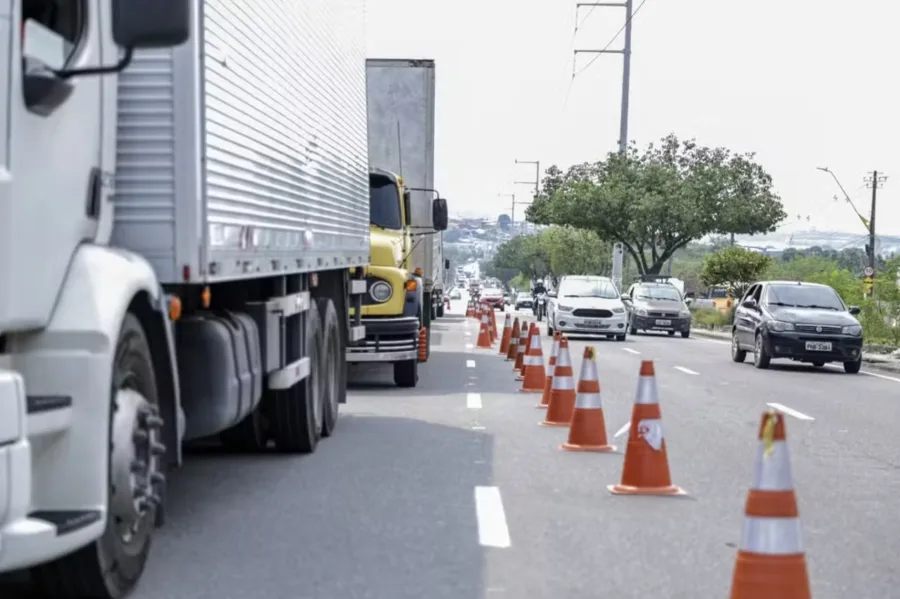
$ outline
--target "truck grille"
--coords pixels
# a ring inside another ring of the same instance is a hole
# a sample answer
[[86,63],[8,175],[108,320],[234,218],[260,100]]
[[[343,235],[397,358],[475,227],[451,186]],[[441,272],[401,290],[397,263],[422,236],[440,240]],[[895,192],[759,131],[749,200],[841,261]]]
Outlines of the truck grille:
[[396,352],[414,350],[418,350],[418,338],[414,338],[407,335],[367,335],[365,339],[357,344],[349,347],[348,349],[350,353],[363,353]]
[[829,334],[839,334],[843,331],[841,326],[827,325],[795,324],[795,330],[799,332]]
[[575,309],[572,314],[577,317],[596,318],[609,318],[613,316],[613,314],[610,310],[602,309]]

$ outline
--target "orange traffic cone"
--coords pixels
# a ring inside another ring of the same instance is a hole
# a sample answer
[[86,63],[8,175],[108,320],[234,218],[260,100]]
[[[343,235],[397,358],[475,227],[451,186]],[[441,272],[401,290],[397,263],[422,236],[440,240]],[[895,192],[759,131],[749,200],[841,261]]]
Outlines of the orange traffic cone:
[[771,412],[763,415],[759,435],[760,445],[757,455],[753,483],[747,495],[742,543],[737,555],[730,599],[811,599],[811,594],[787,443],[785,422],[782,414]]
[[609,444],[607,439],[606,426],[601,399],[598,375],[595,359],[595,349],[592,345],[585,348],[578,385],[574,411],[572,415],[568,441],[561,446],[562,450],[577,451],[610,452],[615,451],[615,447]]
[[428,358],[428,337],[427,335],[428,331],[426,327],[421,327],[419,332],[418,353],[417,358],[420,363],[426,362]]
[[572,419],[576,399],[574,375],[568,345],[567,337],[560,338],[557,360],[551,385],[550,397],[545,418],[541,425],[546,426],[569,426]]
[[541,337],[540,332],[536,324],[532,323],[531,328],[529,346],[523,361],[523,366],[524,370],[522,378],[523,382],[520,392],[542,393],[545,376],[545,369],[541,343]]
[[636,495],[686,495],[684,490],[672,484],[661,420],[654,366],[652,360],[646,360],[641,363],[640,373],[632,415],[621,480],[619,484],[607,486],[612,494]]
[[466,312],[465,316],[469,318],[470,318],[474,316],[474,303],[470,300],[467,304]]
[[487,311],[489,322],[489,329],[491,341],[492,343],[496,341],[498,332],[496,323],[495,314],[493,307],[487,305]]
[[511,329],[511,315],[507,312],[504,322],[504,327],[501,339],[501,342],[498,354],[504,356],[508,353],[509,349],[512,330]]
[[528,348],[530,344],[531,334],[531,330],[524,322],[520,335],[520,340],[516,362],[513,369],[518,373],[515,380],[522,380],[524,371],[524,359],[527,353]]
[[492,348],[492,342],[490,338],[489,327],[489,320],[486,313],[482,313],[479,333],[476,346],[479,348]]
[[518,318],[517,316],[514,320],[508,346],[506,357],[506,361],[513,361],[517,358],[520,333],[520,327]]
[[561,335],[560,331],[554,331],[553,340],[543,392],[541,400],[535,407],[539,409],[545,409],[549,406],[550,394],[552,386],[552,380],[555,367],[557,361],[559,346]]

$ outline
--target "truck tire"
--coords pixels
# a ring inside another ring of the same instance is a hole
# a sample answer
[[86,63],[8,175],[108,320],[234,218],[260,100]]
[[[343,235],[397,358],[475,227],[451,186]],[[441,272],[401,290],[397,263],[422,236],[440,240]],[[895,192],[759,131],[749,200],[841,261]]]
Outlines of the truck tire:
[[394,370],[394,381],[397,386],[403,388],[412,388],[416,387],[418,380],[418,359],[413,359],[400,362],[395,362],[393,366]]
[[[165,462],[164,455],[165,448],[157,440],[163,423],[159,415],[157,389],[149,345],[141,324],[133,314],[126,313],[118,339],[113,366],[109,431],[109,494],[107,526],[101,537],[80,550],[51,562],[31,569],[32,580],[41,594],[56,599],[122,599],[134,588],[143,573],[150,550],[157,512],[160,507]],[[133,467],[140,468],[141,463],[147,484],[124,489],[113,482],[128,477]],[[122,494],[126,494],[123,505],[134,504],[134,522],[123,522],[123,516],[117,513]],[[117,451],[116,439],[124,439],[133,444],[125,451]],[[146,463],[133,460],[134,453],[152,456]],[[134,525],[129,539],[125,539],[125,523]]]
[[346,361],[341,352],[341,336],[337,311],[332,300],[327,298],[318,298],[317,303],[322,320],[323,346],[322,360],[323,364],[322,393],[323,397],[323,416],[321,433],[322,437],[330,437],[337,423],[339,411],[339,402],[342,388],[346,388],[346,380],[343,367]]
[[437,306],[436,311],[436,315],[438,318],[442,318],[444,316],[445,312],[445,308],[443,304],[444,303],[442,303]]
[[323,416],[322,401],[322,350],[324,342],[320,318],[316,302],[312,302],[306,314],[306,356],[310,358],[310,372],[308,377],[289,389],[270,392],[271,400],[272,436],[277,452],[308,454],[314,452],[321,436]]

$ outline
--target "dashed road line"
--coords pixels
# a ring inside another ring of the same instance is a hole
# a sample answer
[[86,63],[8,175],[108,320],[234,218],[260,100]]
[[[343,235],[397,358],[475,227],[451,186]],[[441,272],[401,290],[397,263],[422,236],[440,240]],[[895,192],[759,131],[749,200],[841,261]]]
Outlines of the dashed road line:
[[778,403],[767,403],[768,406],[778,411],[791,416],[800,420],[809,421],[813,421],[816,419],[813,417],[783,405]]
[[680,366],[674,366],[674,369],[679,370],[679,371],[689,375],[699,375],[699,373],[690,369]]
[[625,434],[629,430],[631,423],[632,422],[628,421],[613,435],[614,438],[618,438]]
[[467,407],[470,409],[482,409],[482,399],[480,393],[468,393],[466,401]]
[[476,366],[476,364],[474,360],[467,360],[466,363],[466,367],[469,368],[475,368]]
[[470,350],[474,349],[474,345],[470,343],[465,344],[465,350]]
[[623,348],[622,347],[623,351],[636,355],[640,355],[640,352],[631,348],[629,348],[625,347],[627,348]]
[[475,506],[478,525],[479,544],[486,547],[505,548],[511,547],[511,540],[499,488],[495,486],[476,486],[474,490]]

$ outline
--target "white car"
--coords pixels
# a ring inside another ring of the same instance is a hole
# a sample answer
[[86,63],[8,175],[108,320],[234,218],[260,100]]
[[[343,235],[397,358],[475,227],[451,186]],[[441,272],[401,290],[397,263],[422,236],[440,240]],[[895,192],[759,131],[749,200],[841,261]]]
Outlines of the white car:
[[552,335],[555,330],[576,335],[604,335],[622,342],[626,339],[627,329],[627,309],[615,284],[609,277],[591,276],[565,276],[560,281],[557,291],[549,293],[550,299],[548,306],[548,334]]

